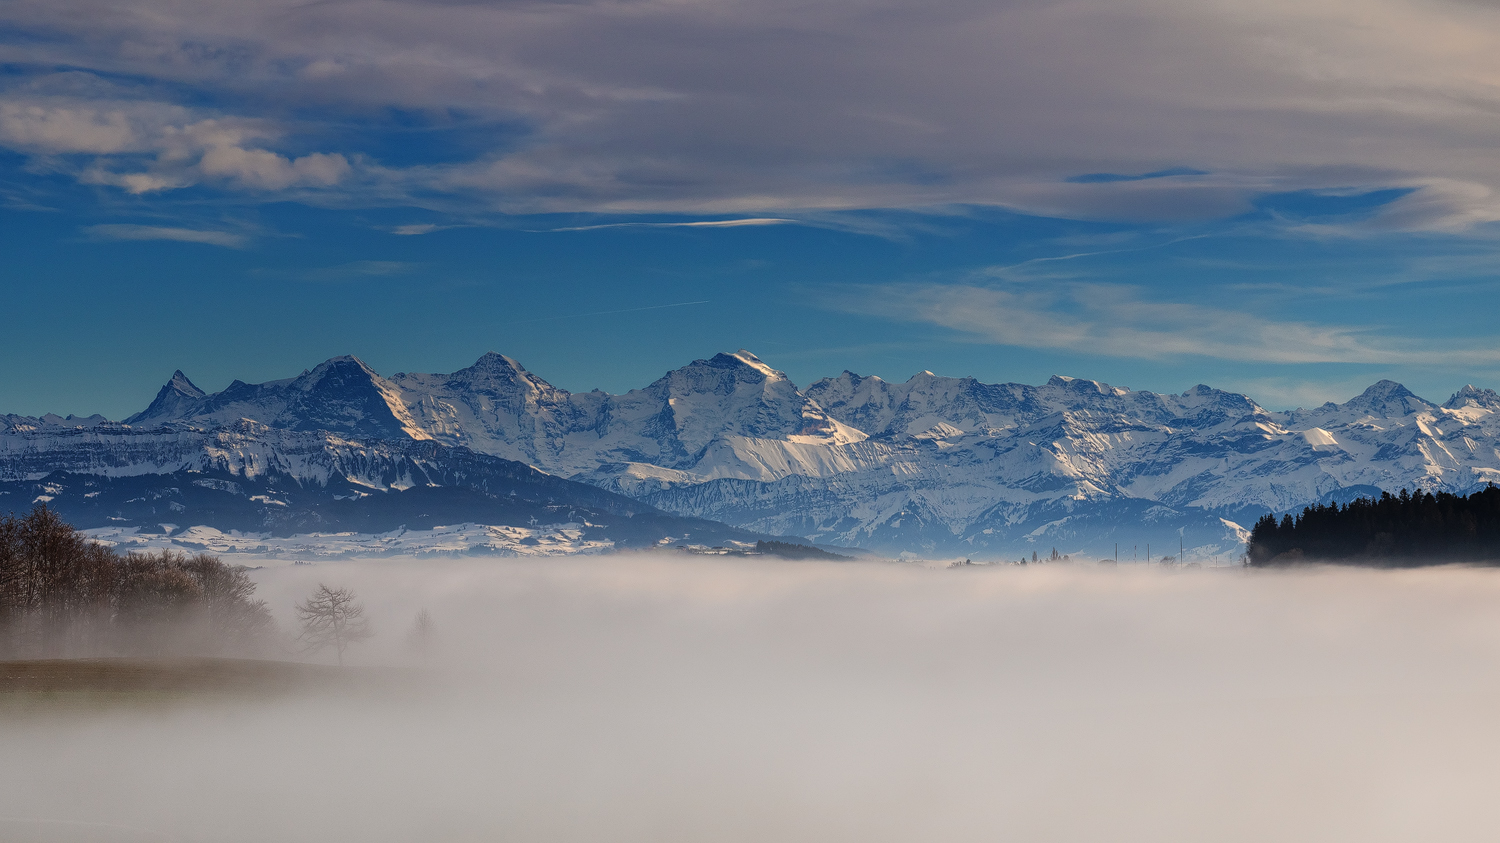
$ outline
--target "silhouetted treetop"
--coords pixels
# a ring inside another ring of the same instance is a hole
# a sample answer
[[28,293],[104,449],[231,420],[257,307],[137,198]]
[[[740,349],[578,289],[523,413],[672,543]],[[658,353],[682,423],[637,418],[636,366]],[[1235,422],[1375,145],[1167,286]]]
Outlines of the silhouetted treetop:
[[1295,518],[1288,513],[1279,520],[1269,513],[1255,524],[1247,547],[1250,564],[1260,566],[1296,564],[1305,561],[1404,567],[1457,562],[1483,562],[1500,560],[1500,488],[1491,486],[1467,496],[1403,490],[1398,494],[1382,493],[1380,497],[1359,498],[1346,504],[1323,504],[1307,507]]
[[273,627],[272,619],[264,603],[253,598],[255,587],[244,569],[223,564],[217,557],[165,551],[121,555],[111,548],[89,540],[42,504],[23,517],[0,516],[0,657],[126,654],[157,655],[186,646],[197,653],[216,653],[228,649],[241,649]]

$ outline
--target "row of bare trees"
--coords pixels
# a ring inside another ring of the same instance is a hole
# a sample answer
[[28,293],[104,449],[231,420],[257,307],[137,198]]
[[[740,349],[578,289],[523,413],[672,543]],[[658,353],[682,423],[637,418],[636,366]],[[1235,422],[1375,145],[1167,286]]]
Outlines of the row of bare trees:
[[23,517],[0,516],[0,658],[106,655],[146,655],[242,653],[254,652],[275,626],[265,603],[254,598],[255,586],[243,569],[229,566],[209,554],[187,555],[170,551],[122,554],[88,539],[42,504]]

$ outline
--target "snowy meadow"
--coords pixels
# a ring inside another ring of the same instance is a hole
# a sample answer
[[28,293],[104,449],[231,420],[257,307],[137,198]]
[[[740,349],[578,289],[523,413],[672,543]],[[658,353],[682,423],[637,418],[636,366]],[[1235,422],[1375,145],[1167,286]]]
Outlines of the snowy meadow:
[[[1500,571],[1478,569],[1249,571],[1224,569],[1169,571],[1067,565],[941,569],[881,563],[805,563],[628,555],[542,559],[381,560],[258,569],[259,593],[288,627],[293,604],[322,582],[356,590],[377,635],[348,652],[350,664],[389,669],[394,680],[371,689],[250,699],[176,699],[147,704],[8,708],[0,712],[0,839],[44,841],[724,841],[1350,841],[1491,839],[1500,811],[1492,798],[1500,767]],[[433,621],[426,638],[413,634],[422,609]]]

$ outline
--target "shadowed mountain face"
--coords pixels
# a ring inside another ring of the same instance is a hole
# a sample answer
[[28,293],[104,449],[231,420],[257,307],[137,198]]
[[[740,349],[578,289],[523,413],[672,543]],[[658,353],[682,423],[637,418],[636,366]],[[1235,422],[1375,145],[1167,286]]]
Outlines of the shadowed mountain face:
[[[267,430],[469,449],[642,500],[671,513],[727,522],[748,529],[897,552],[1008,556],[1033,547],[1112,555],[1114,545],[1190,545],[1202,554],[1238,552],[1244,525],[1264,513],[1404,486],[1467,492],[1500,476],[1500,397],[1469,386],[1439,407],[1386,380],[1347,402],[1285,413],[1269,413],[1246,396],[1198,385],[1177,396],[1133,391],[1082,379],[1055,377],[1043,385],[993,384],[923,372],[900,384],[846,372],[801,389],[747,351],[692,362],[643,388],[620,395],[561,391],[505,355],[487,354],[470,367],[450,374],[376,374],[354,357],[335,358],[295,378],[204,394],[177,372],[147,410],[127,420],[134,434],[112,444],[85,444],[68,431],[99,430],[103,421],[5,418],[11,432],[0,446],[0,476],[34,479],[49,470],[146,474],[167,470],[143,455],[190,432],[220,430],[251,418]],[[264,463],[306,482],[331,483],[345,468],[313,466],[264,436]]]
[[126,424],[149,424],[155,422],[187,417],[207,397],[205,393],[193,384],[181,370],[177,370],[147,409],[126,419]]
[[0,440],[12,447],[0,454],[0,510],[22,510],[43,501],[79,529],[136,528],[145,533],[173,532],[192,525],[273,536],[313,533],[384,533],[466,523],[525,528],[514,537],[520,543],[540,527],[566,528],[594,547],[648,547],[669,539],[702,544],[757,541],[767,536],[701,519],[678,517],[617,493],[546,474],[527,465],[428,440],[400,439],[354,439],[328,433],[282,430],[245,420],[207,430],[176,423],[141,429],[112,424],[10,433]]
[[276,428],[307,431],[323,430],[357,436],[384,438],[427,438],[413,423],[396,389],[355,357],[336,357],[295,378],[253,385],[237,381],[221,392],[206,396],[178,370],[148,409],[124,421],[133,426],[148,426],[174,420],[216,426],[248,418]]

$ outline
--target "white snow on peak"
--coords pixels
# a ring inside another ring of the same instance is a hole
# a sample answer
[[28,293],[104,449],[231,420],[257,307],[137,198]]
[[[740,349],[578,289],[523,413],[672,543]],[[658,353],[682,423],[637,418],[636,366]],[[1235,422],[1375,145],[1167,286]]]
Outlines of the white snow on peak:
[[526,372],[525,368],[513,358],[493,351],[486,353],[479,358],[471,368],[473,370],[481,370],[489,372],[503,372],[522,373]]
[[1323,447],[1340,447],[1337,439],[1329,432],[1320,428],[1314,427],[1306,430],[1301,433],[1302,438],[1310,445],[1316,449]]
[[169,379],[167,387],[175,392],[191,398],[201,398],[206,394],[189,380],[185,374],[180,369],[173,372],[173,376]]
[[310,391],[332,375],[355,370],[365,377],[376,378],[381,377],[360,359],[352,355],[341,355],[326,360],[307,372],[293,380],[297,388],[305,392]]
[[1469,408],[1492,411],[1500,409],[1500,396],[1492,389],[1478,389],[1470,383],[1455,393],[1442,407],[1452,410],[1458,410]]
[[965,432],[945,422],[939,422],[912,437],[918,440],[929,440],[940,441],[964,436]]
[[768,378],[784,379],[785,375],[769,366],[762,361],[753,353],[745,349],[741,349],[729,356],[760,372]]

